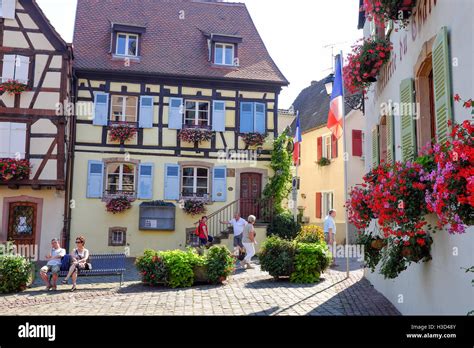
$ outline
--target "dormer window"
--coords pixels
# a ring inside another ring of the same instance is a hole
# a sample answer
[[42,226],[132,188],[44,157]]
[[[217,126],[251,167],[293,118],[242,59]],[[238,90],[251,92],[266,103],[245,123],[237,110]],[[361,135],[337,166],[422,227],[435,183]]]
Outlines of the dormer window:
[[113,23],[112,26],[111,52],[113,57],[125,59],[129,58],[133,58],[139,61],[140,57],[141,47],[143,37],[146,31],[145,27],[136,26],[125,24],[121,24]]
[[116,50],[115,54],[121,56],[129,56],[134,57],[138,56],[138,46],[139,36],[135,34],[121,33],[117,33],[117,37]]
[[228,66],[236,65],[235,54],[235,47],[233,44],[215,43],[215,45],[214,64],[223,65],[230,65]]

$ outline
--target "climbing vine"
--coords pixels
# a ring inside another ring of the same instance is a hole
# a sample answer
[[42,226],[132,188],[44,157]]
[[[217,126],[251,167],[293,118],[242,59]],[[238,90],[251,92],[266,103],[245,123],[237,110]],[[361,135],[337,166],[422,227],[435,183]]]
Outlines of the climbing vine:
[[264,201],[266,202],[273,201],[273,214],[281,214],[284,210],[282,206],[282,201],[287,198],[291,190],[292,172],[291,174],[292,156],[288,149],[288,143],[292,140],[288,135],[288,130],[285,130],[278,138],[274,140],[273,148],[270,166],[274,172],[274,176],[269,179],[269,181],[265,187],[263,193]]

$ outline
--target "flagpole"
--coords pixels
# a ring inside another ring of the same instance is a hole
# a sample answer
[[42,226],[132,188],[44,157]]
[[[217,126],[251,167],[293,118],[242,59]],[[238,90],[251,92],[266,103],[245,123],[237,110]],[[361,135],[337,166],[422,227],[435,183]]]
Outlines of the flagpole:
[[[298,204],[297,206],[298,198],[298,170],[300,161],[301,153],[300,154],[301,149],[300,142],[299,142],[294,146],[298,146],[298,157],[295,165],[296,167],[295,173],[296,183],[296,187],[295,189],[297,194],[296,195],[296,199],[294,200],[293,213],[294,217],[294,221],[297,222],[297,218],[298,214],[297,210]],[[299,110],[297,110],[297,121],[298,123],[299,115]],[[296,132],[296,137],[298,137],[298,132],[302,131],[297,129]]]
[[[343,53],[341,49],[339,58],[340,60],[341,73],[342,83],[342,102],[343,136],[343,154],[344,176],[344,204],[348,199],[348,187],[347,180],[348,182],[347,163],[349,157],[347,153],[347,142],[346,135],[347,131],[345,123],[346,116],[345,111],[345,100],[344,81],[344,77],[342,73],[343,63]],[[345,245],[346,263],[346,277],[349,278],[350,276],[349,253],[349,231],[348,214],[347,209],[344,209],[345,213],[345,231],[346,241]],[[345,159],[347,155],[347,160]]]

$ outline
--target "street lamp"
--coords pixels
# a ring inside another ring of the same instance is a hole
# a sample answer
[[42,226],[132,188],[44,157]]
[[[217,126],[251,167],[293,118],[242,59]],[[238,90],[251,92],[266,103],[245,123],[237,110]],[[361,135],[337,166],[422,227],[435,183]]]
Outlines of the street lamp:
[[334,75],[332,72],[331,74],[327,76],[324,80],[325,88],[328,95],[331,96],[333,88],[334,79]]

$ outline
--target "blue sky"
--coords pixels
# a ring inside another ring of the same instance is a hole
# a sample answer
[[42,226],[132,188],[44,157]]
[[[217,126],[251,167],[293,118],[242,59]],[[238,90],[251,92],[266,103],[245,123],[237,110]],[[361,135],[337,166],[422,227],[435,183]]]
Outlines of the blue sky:
[[[357,30],[358,8],[359,0],[240,0],[246,4],[259,31],[270,53],[280,69],[290,82],[290,86],[283,89],[280,99],[280,108],[288,108],[297,96],[301,90],[309,86],[312,80],[319,80],[331,72],[331,47],[324,47],[330,45],[334,45],[334,54],[342,50],[346,54],[354,42],[362,36],[362,32]],[[71,42],[73,35],[74,19],[77,0],[36,0],[53,25],[66,41]]]

